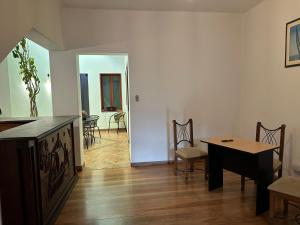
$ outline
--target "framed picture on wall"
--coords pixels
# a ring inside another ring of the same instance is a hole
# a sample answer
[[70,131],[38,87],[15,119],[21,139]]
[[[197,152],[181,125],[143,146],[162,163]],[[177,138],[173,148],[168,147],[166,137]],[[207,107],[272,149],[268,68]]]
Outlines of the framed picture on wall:
[[300,64],[300,18],[297,19],[292,21],[286,24],[286,41],[285,60],[285,67],[299,66]]

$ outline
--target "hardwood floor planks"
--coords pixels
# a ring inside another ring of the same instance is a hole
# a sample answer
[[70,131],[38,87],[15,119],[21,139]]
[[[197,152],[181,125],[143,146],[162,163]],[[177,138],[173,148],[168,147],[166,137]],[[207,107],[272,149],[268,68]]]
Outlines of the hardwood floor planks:
[[[189,185],[185,184],[183,176],[174,176],[173,165],[160,165],[158,166],[152,166],[132,168],[129,167],[95,170],[90,167],[85,169],[79,174],[80,178],[75,188],[56,222],[56,225],[254,225],[265,225],[269,224],[276,225],[296,225],[294,218],[297,211],[292,209],[288,218],[269,220],[268,213],[261,216],[255,216],[255,184],[252,182],[247,183],[245,192],[240,192],[240,176],[229,172],[224,172],[224,187],[209,193],[207,183],[204,179],[203,173],[197,172],[191,175]],[[121,149],[127,147],[126,145],[121,145]]]
[[240,187],[239,176],[225,171],[224,182],[224,188],[212,192],[208,192],[207,183],[204,179],[202,173],[197,172],[192,175],[190,184],[186,185],[182,176],[173,176],[173,167],[170,165],[160,165],[160,166],[95,170],[86,169],[80,174],[80,178],[75,188],[56,223],[56,225],[100,225],[106,225],[110,224],[119,225],[156,225],[161,224],[165,225],[200,224],[208,224],[225,225],[223,224],[244,225],[252,224],[263,225],[268,224],[268,218],[267,214],[262,216],[255,217],[255,185],[252,183],[247,184],[247,188],[244,193],[240,192]]

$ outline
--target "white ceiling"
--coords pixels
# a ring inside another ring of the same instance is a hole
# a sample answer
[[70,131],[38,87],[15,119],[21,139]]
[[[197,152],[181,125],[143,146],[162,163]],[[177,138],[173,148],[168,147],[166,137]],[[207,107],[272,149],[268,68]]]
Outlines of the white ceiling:
[[248,10],[257,4],[264,0],[62,0],[65,7],[83,8],[94,9],[106,9],[129,10],[137,10],[172,11],[183,11],[216,12],[244,12]]

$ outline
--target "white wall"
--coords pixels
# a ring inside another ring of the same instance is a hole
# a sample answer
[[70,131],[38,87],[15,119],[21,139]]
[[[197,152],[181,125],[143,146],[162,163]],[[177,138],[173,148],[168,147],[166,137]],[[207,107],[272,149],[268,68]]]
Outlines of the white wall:
[[[76,49],[77,54],[88,53],[113,53],[128,52],[130,73],[131,131],[132,162],[155,161],[167,160],[171,157],[168,151],[169,145],[172,141],[171,124],[171,119],[186,120],[190,117],[195,120],[195,137],[198,139],[205,136],[226,134],[234,132],[234,125],[238,114],[239,91],[238,87],[242,61],[241,57],[242,37],[241,39],[242,18],[241,14],[203,13],[163,12],[109,11],[72,9],[63,9],[63,26],[65,45],[71,49]],[[139,95],[141,101],[135,102],[135,95]],[[77,90],[73,89],[71,94],[76,95]],[[62,65],[67,66],[62,57]]]
[[0,63],[20,40],[33,29],[37,31],[42,35],[46,37],[53,45],[53,47],[57,47],[58,49],[63,47],[63,42],[61,30],[61,1],[59,0],[0,0],[0,25],[1,29],[0,42]]
[[0,115],[1,116],[7,117],[11,115],[11,110],[10,95],[9,84],[8,67],[7,58],[0,63],[0,108],[2,112],[2,115]]
[[[50,61],[52,89],[53,111],[53,115],[56,116],[74,115],[81,116],[80,86],[79,74],[78,71],[79,71],[78,58],[74,51],[50,51]],[[82,136],[82,121],[80,117],[74,124],[75,155],[75,160],[76,166],[80,166],[84,164],[84,160]]]
[[[19,60],[13,58],[12,53],[10,53],[0,65],[0,107],[3,111],[3,116],[14,117],[26,117],[30,116],[30,105],[29,101],[28,92],[20,74]],[[52,107],[51,84],[51,77],[46,76],[50,73],[49,51],[46,49],[27,39],[28,46],[30,57],[34,58],[37,69],[37,73],[40,80],[40,92],[37,97],[37,104],[39,116],[52,116]]]
[[300,168],[300,155],[299,151],[300,147],[300,105],[298,104],[300,95],[299,89],[300,79],[300,67],[288,68],[284,68],[285,44],[285,31],[286,23],[299,17],[300,3],[298,0],[266,0],[245,14],[244,19],[244,53],[245,57],[244,68],[241,78],[241,92],[239,128],[239,133],[245,136],[254,139],[255,135],[255,126],[257,121],[262,121],[266,126],[275,127],[285,123],[287,126],[285,154],[284,155],[284,165],[286,173],[291,173],[294,166]]
[[[126,55],[79,55],[79,63],[80,73],[88,74],[89,90],[89,97],[90,115],[99,115],[100,117],[98,122],[98,126],[102,129],[108,129],[110,116],[116,112],[102,112],[101,107],[101,94],[100,79],[99,75],[102,73],[117,73],[121,74],[122,98],[122,105],[123,111],[127,115],[128,113],[126,99],[126,79],[125,74],[126,68],[125,63]],[[111,128],[116,128],[117,126],[115,123],[111,124]],[[121,122],[120,127],[125,127]]]
[[[40,80],[40,91],[37,97],[37,104],[39,116],[52,116],[52,107],[51,84],[51,77],[52,76],[48,77],[48,73],[50,76],[50,70],[49,51],[35,43],[27,39],[28,47],[30,56],[35,60],[35,64],[37,68],[37,73]],[[15,117],[26,117],[30,116],[30,105],[29,101],[28,92],[20,74],[19,60],[13,58],[12,53],[10,53],[7,58],[8,66],[9,85],[10,93],[11,108],[11,112],[10,116]]]

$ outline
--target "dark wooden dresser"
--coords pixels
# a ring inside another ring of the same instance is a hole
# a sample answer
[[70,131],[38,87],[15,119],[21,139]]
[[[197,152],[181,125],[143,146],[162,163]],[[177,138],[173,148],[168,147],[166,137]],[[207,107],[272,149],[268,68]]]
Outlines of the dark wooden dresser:
[[54,223],[67,198],[78,178],[75,170],[73,122],[79,117],[76,116],[65,116],[61,117],[29,118],[0,118],[0,193],[2,225],[50,225]]

